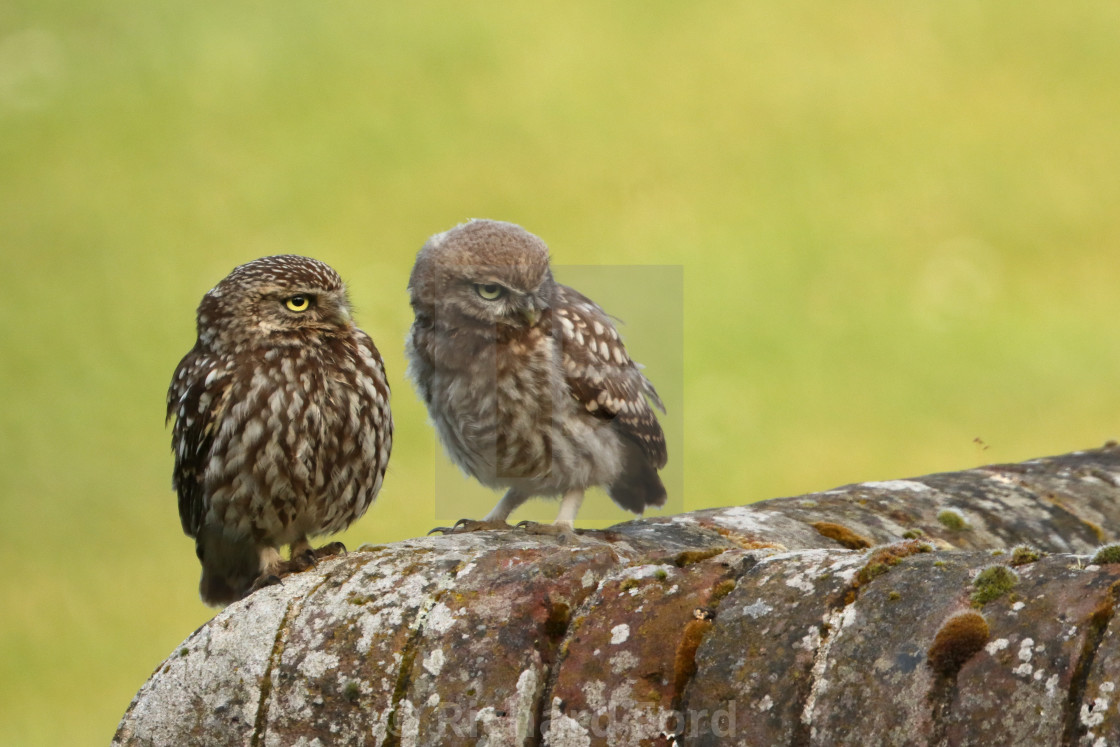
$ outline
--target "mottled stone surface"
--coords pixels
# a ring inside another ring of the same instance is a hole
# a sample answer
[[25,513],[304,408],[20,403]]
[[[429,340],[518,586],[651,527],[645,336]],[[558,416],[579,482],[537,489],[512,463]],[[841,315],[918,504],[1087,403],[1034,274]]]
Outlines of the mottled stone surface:
[[[536,744],[555,745],[780,744],[803,745],[929,744],[1108,745],[1120,743],[1120,639],[1113,610],[1120,592],[1120,565],[1089,565],[1091,552],[1120,526],[1120,450],[1108,448],[1054,458],[902,480],[861,484],[815,494],[636,522],[566,538],[529,535],[517,530],[424,538],[353,552],[260,591],[221,612],[178,647],[142,687],[118,727],[115,744],[373,745]],[[938,670],[926,660],[947,619],[966,609],[983,615],[963,656]],[[1042,558],[1016,565],[1009,590],[981,604],[974,583],[985,567],[1012,564],[1011,547],[1022,543],[1044,551]]]
[[[865,553],[821,549],[781,553],[763,559],[747,571],[721,605],[712,631],[698,655],[698,670],[686,693],[685,706],[692,716],[684,732],[701,744],[793,744],[803,740],[808,729],[801,719],[812,691],[814,666],[831,630],[842,622],[844,600],[858,571],[865,563]],[[734,707],[735,727],[733,735],[713,721],[712,715]]]
[[583,612],[573,621],[562,660],[554,673],[548,706],[550,721],[543,730],[546,744],[562,744],[564,730],[579,730],[587,735],[587,744],[652,744],[658,734],[675,728],[683,688],[691,678],[690,667],[695,661],[695,650],[711,623],[713,594],[728,593],[743,566],[756,561],[741,550],[718,551],[714,554],[679,555],[669,562],[633,565],[617,570],[603,579]]
[[1120,586],[1114,585],[1108,589],[1112,598],[1106,598],[1097,609],[1094,622],[1101,626],[1095,631],[1100,637],[1096,651],[1086,650],[1092,657],[1090,661],[1082,660],[1083,670],[1086,675],[1086,687],[1081,697],[1072,702],[1076,707],[1077,744],[1087,747],[1106,747],[1120,743],[1120,691],[1120,626],[1114,623],[1114,609],[1120,595]]
[[[1057,554],[1018,568],[1020,581],[1013,591],[981,608],[991,627],[991,640],[984,652],[965,665],[958,676],[945,734],[956,744],[985,745],[1004,741],[1009,734],[1021,733],[1026,722],[1038,744],[1063,744],[1063,735],[1075,735],[1080,704],[1070,699],[1071,689],[1079,679],[1078,687],[1084,688],[1085,672],[1079,675],[1078,668],[1089,663],[1097,648],[1096,640],[1087,648],[1087,636],[1091,635],[1093,611],[1106,600],[1111,604],[1109,587],[1120,578],[1120,566],[1086,566],[1083,558]],[[999,696],[1001,692],[1015,692],[1013,700]]]

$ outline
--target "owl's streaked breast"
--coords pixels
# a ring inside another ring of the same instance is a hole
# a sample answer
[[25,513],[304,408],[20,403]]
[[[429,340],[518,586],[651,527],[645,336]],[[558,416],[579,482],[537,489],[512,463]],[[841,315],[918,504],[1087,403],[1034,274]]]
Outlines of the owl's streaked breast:
[[409,371],[427,400],[430,416],[449,455],[466,472],[490,487],[524,486],[536,494],[558,494],[574,486],[598,484],[608,475],[618,474],[620,455],[617,434],[577,406],[568,390],[559,361],[559,348],[547,316],[532,328],[503,328],[493,335],[477,336],[465,345],[464,333],[452,334],[445,328],[415,329],[409,344],[411,363]]
[[380,488],[391,445],[391,433],[379,425],[389,421],[388,392],[377,360],[361,346],[341,344],[316,348],[271,348],[258,357],[252,366],[239,365],[231,383],[228,400],[233,403],[217,424],[214,444],[203,477],[209,496],[208,519],[263,541],[285,544],[302,535],[340,532],[366,510]]

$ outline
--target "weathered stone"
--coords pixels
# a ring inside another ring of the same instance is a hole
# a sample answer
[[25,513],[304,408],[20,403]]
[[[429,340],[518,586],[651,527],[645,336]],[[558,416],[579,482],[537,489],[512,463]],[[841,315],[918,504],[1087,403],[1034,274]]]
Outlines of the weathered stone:
[[290,611],[285,629],[276,642],[270,673],[270,687],[258,718],[267,745],[287,745],[302,738],[331,743],[359,744],[380,740],[401,724],[392,722],[398,714],[397,686],[410,639],[430,615],[440,593],[450,586],[456,570],[466,559],[456,552],[438,554],[421,548],[386,549],[368,553],[354,553],[334,563],[320,584]]
[[[517,530],[422,538],[356,552],[318,564],[227,608],[185,641],[142,687],[121,722],[114,744],[360,744],[379,745],[540,743],[559,746],[603,744],[1047,744],[1120,744],[1116,689],[1120,652],[1114,609],[1120,590],[1120,564],[1089,565],[1093,550],[1120,526],[1120,449],[1108,448],[1046,459],[904,480],[861,484],[817,494],[636,522],[570,537],[536,536]],[[993,564],[1015,565],[1014,572],[981,572]],[[1010,552],[1011,547],[1026,544],[1041,552]]]
[[265,590],[222,612],[184,641],[156,671],[135,697],[113,741],[119,744],[160,746],[174,744],[188,745],[249,744],[262,725],[257,722],[261,702],[268,697],[271,664],[277,638],[283,633],[290,609],[324,579],[315,575],[304,574],[287,581],[284,595]]
[[828,639],[830,627],[838,624],[846,595],[851,591],[854,577],[867,560],[864,552],[819,549],[776,554],[762,559],[738,579],[736,587],[721,603],[712,631],[698,655],[698,671],[687,691],[683,706],[688,717],[682,726],[686,736],[701,745],[742,744],[747,745],[796,743],[806,732],[802,719],[813,681],[813,670],[819,650]]
[[587,735],[590,745],[621,744],[652,745],[661,733],[677,729],[681,688],[691,679],[697,646],[701,643],[708,618],[714,614],[710,606],[734,587],[734,577],[742,564],[755,561],[740,550],[714,551],[696,554],[682,553],[668,562],[633,565],[614,572],[599,583],[597,591],[573,623],[562,661],[554,674],[549,703],[550,723],[544,725],[545,742],[556,742],[563,731],[575,728],[572,721]]
[[1071,703],[1077,710],[1075,714],[1074,735],[1079,739],[1076,743],[1085,747],[1106,747],[1120,743],[1120,709],[1115,705],[1120,698],[1120,626],[1115,623],[1116,606],[1120,598],[1120,586],[1114,584],[1095,610],[1090,620],[1090,645],[1094,636],[1100,641],[1094,652],[1091,645],[1085,647],[1085,657],[1091,657],[1091,661],[1082,660],[1080,672],[1086,675],[1086,686],[1080,698],[1071,699]]
[[[1113,602],[1109,587],[1120,579],[1120,566],[1085,567],[1082,558],[1058,554],[1018,568],[1019,582],[1013,592],[985,605],[982,610],[991,627],[991,641],[985,650],[962,668],[948,708],[946,735],[951,743],[964,745],[1019,744],[1063,744],[1063,736],[1076,737],[1085,679],[1098,645],[1100,630],[1094,631],[1094,615],[1099,606]],[[1004,693],[1015,693],[1013,698],[1004,697]]]
[[953,613],[968,608],[970,572],[991,562],[989,553],[955,553],[942,552],[910,555],[861,587],[857,598],[849,605],[834,612],[828,638],[818,653],[811,694],[801,718],[809,731],[809,744],[859,744],[900,745],[913,744],[915,734],[933,735],[937,730],[929,695],[936,685],[937,675],[927,663],[928,653],[941,626]]
[[415,647],[415,660],[404,697],[417,722],[416,743],[433,745],[476,744],[481,740],[496,744],[520,744],[534,732],[546,680],[575,611],[594,590],[603,574],[617,562],[608,547],[576,545],[503,549],[482,555],[458,573],[456,586],[442,595],[439,603],[445,611],[443,624],[427,626]]

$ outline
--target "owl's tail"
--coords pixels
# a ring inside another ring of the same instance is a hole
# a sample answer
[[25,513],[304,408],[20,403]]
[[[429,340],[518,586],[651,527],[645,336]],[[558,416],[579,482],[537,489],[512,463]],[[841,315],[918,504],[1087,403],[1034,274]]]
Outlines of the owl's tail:
[[616,504],[639,515],[648,507],[659,507],[664,505],[667,497],[666,490],[654,466],[639,445],[624,436],[622,440],[624,446],[623,467],[621,474],[607,489],[609,495]]
[[262,571],[262,557],[258,545],[249,538],[230,535],[222,529],[203,526],[196,539],[196,553],[202,565],[202,573],[200,583],[200,595],[203,602],[210,606],[223,607],[248,595]]

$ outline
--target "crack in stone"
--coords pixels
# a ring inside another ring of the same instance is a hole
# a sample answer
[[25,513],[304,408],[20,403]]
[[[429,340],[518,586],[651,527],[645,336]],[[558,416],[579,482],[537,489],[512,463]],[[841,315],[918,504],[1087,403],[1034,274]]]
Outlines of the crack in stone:
[[[674,694],[673,708],[677,713],[686,714],[680,725],[680,733],[675,736],[679,739],[682,734],[693,733],[693,726],[689,721],[688,716],[691,712],[689,705],[691,686],[699,670],[694,666],[689,674],[679,686],[678,692]],[[759,558],[754,555],[746,555],[739,560],[736,567],[731,568],[729,572],[723,575],[712,584],[711,591],[715,591],[717,587],[729,580],[734,582],[735,586],[759,564]],[[703,647],[711,638],[711,629],[707,630],[693,653],[693,661],[700,657]],[[718,600],[714,609],[708,608],[713,620],[717,620],[724,601],[731,593],[725,593],[722,598]]]
[[846,602],[846,591],[840,598],[840,605],[830,605],[826,620],[820,627],[821,639],[813,658],[813,664],[807,677],[795,696],[795,702],[801,706],[801,716],[793,726],[790,742],[791,747],[807,747],[811,744],[813,711],[828,661],[828,657],[834,640],[832,633],[833,628],[838,625],[847,607],[856,601]]
[[279,663],[285,649],[285,637],[291,622],[302,610],[304,602],[313,596],[328,580],[330,576],[325,576],[305,595],[290,599],[277,629],[269,659],[260,684],[260,696],[250,743],[251,747],[258,747],[262,742],[267,726],[272,686],[272,673],[275,666]]
[[1087,629],[1081,651],[1071,679],[1063,713],[1063,730],[1062,743],[1063,747],[1072,747],[1078,744],[1088,731],[1086,726],[1080,718],[1090,675],[1097,652],[1115,614],[1115,606],[1120,596],[1120,582],[1115,582],[1109,587],[1104,598],[1087,620]]
[[[900,562],[911,554],[924,551],[916,549],[924,544],[917,540],[909,540],[891,545],[880,546],[869,551],[865,565],[853,577],[850,583],[838,591],[833,599],[826,605],[825,620],[820,626],[820,641],[813,657],[813,663],[808,676],[797,689],[794,701],[800,706],[801,716],[793,726],[790,743],[791,747],[808,747],[812,742],[812,720],[817,698],[824,683],[823,678],[831,648],[835,639],[833,632],[840,624],[849,607],[858,601],[861,589],[881,573],[888,573]],[[905,546],[915,551],[895,558],[888,548]],[[884,558],[884,551],[893,562],[879,563],[882,571],[869,573],[875,563]]]
[[[399,747],[401,743],[401,725],[397,724],[399,707],[407,692],[421,641],[426,628],[427,619],[431,611],[441,600],[448,591],[448,587],[438,589],[418,608],[414,628],[401,650],[401,659],[386,721],[386,736],[382,747]],[[460,561],[456,566],[443,574],[446,580],[454,580],[467,561]]]
[[582,621],[587,617],[594,605],[595,596],[603,580],[611,573],[640,563],[636,558],[624,563],[623,557],[612,548],[607,547],[615,563],[610,570],[597,576],[595,588],[589,591],[576,608],[571,611],[562,632],[555,636],[555,658],[550,664],[542,657],[543,678],[544,684],[535,706],[533,720],[527,742],[528,747],[539,747],[544,744],[545,713],[551,710],[552,695],[559,677],[561,665],[565,659],[570,641]]

